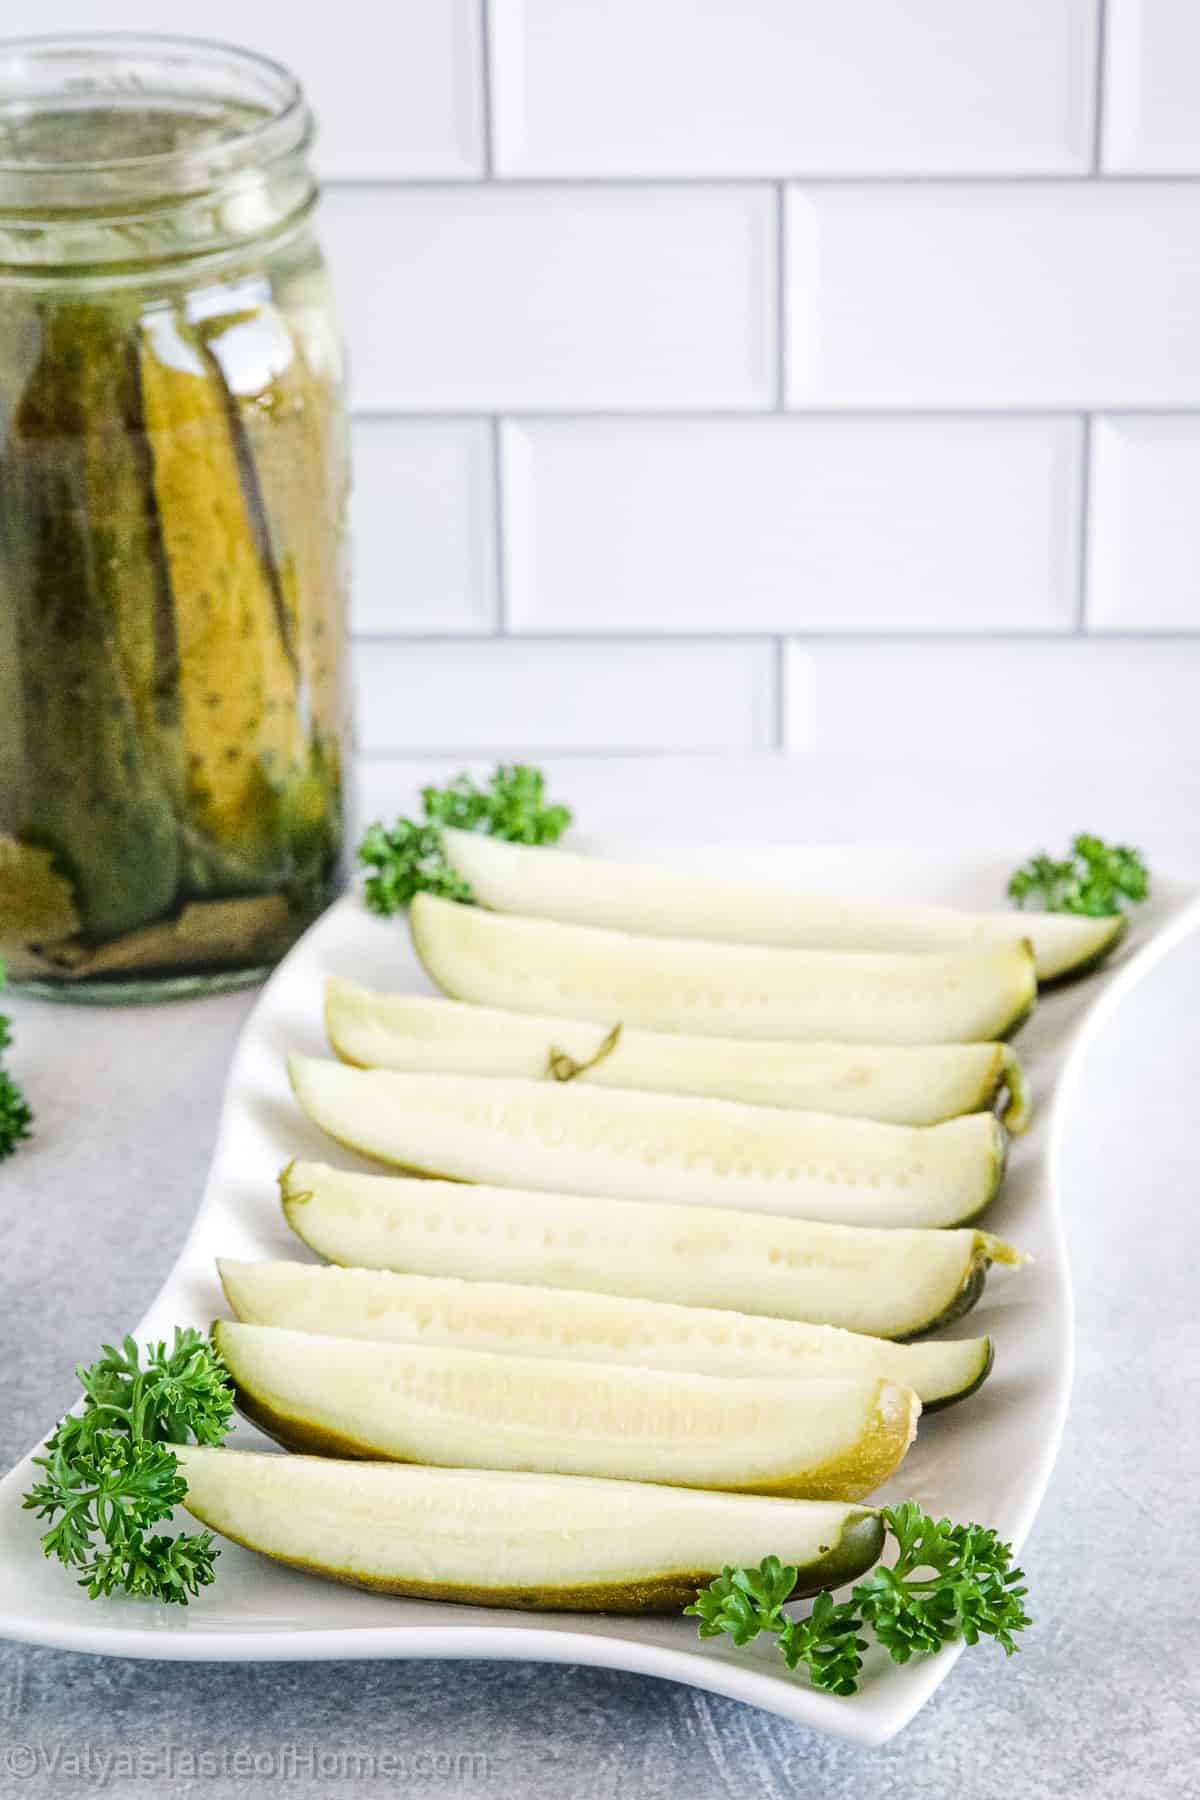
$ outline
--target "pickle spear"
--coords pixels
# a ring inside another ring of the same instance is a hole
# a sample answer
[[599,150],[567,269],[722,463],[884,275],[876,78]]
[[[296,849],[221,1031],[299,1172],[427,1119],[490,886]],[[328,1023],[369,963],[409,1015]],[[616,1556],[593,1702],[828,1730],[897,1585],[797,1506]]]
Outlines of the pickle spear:
[[445,834],[445,852],[452,868],[469,885],[478,904],[499,911],[640,934],[782,948],[914,952],[987,947],[1021,936],[1031,941],[1039,984],[1068,980],[1092,971],[1119,945],[1129,927],[1127,915],[1092,917],[1035,911],[996,910],[972,912],[939,905],[863,901],[777,885],[735,880],[524,844],[450,828]]
[[999,1191],[1006,1164],[1006,1133],[991,1114],[970,1114],[929,1127],[896,1126],[869,1120],[675,1095],[501,1078],[363,1070],[294,1053],[287,1062],[294,1093],[307,1116],[337,1142],[370,1157],[426,1176],[516,1188],[754,1211],[852,1226],[926,1228],[959,1227],[981,1215]]
[[729,1377],[666,1369],[546,1359],[476,1349],[319,1336],[263,1325],[216,1321],[212,1341],[234,1384],[240,1412],[286,1447],[301,1451],[460,1468],[504,1469],[658,1482],[666,1486],[844,1501],[860,1500],[893,1475],[915,1437],[921,1402],[912,1390],[867,1371],[824,1376]]
[[315,735],[328,752],[339,743],[345,721],[346,699],[338,650],[344,628],[347,578],[343,545],[349,474],[345,426],[330,383],[312,369],[302,339],[277,307],[264,303],[207,317],[196,328],[225,383],[241,448],[243,474],[251,479],[275,582],[301,675]]
[[826,1325],[895,1340],[923,1336],[962,1317],[978,1301],[991,1263],[1017,1267],[1028,1259],[986,1231],[873,1228],[823,1224],[733,1209],[695,1208],[674,1203],[615,1200],[345,1172],[319,1163],[291,1163],[279,1177],[283,1209],[288,1225],[318,1255],[345,1266],[455,1279],[575,1290]]
[[339,649],[345,625],[344,513],[349,480],[344,426],[328,383],[315,377],[298,336],[278,308],[262,300],[253,307],[208,315],[195,328],[223,387],[245,498],[262,547],[283,633],[298,681],[302,712],[312,733],[307,773],[289,788],[285,801],[285,824],[294,881],[306,888],[322,884],[339,849],[337,822],[341,816],[339,748],[347,711]]
[[297,703],[298,672],[261,535],[247,498],[220,374],[191,325],[166,309],[144,319],[140,337],[141,382],[152,461],[152,479],[170,580],[180,655],[180,689],[188,810],[194,832],[189,881],[201,891],[229,891],[278,878],[289,863],[285,798],[308,773],[309,745]]
[[238,1320],[312,1334],[387,1343],[410,1343],[567,1360],[662,1368],[733,1377],[816,1376],[870,1373],[914,1390],[927,1412],[974,1394],[992,1369],[993,1349],[988,1337],[901,1344],[829,1326],[718,1309],[563,1288],[283,1261],[246,1262],[217,1258],[217,1270],[228,1302]]
[[625,1481],[358,1462],[181,1445],[174,1450],[188,1489],[183,1503],[197,1518],[234,1542],[329,1579],[384,1592],[505,1607],[630,1613],[676,1612],[725,1565],[752,1565],[770,1553],[799,1567],[796,1597],[856,1579],[878,1558],[884,1536],[880,1519],[861,1506],[712,1493]]

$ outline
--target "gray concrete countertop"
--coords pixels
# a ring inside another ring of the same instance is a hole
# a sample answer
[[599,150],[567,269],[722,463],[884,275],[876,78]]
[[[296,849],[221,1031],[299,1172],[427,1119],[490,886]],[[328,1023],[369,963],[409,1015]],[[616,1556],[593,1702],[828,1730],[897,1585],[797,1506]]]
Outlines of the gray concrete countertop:
[[[1200,1177],[1193,1074],[1200,1048],[1200,936],[1180,945],[1130,996],[1090,1054],[1090,1079],[1069,1139],[1064,1194],[1078,1310],[1078,1377],[1062,1455],[1024,1559],[1036,1625],[1009,1663],[990,1644],[968,1653],[933,1701],[889,1747],[856,1750],[738,1704],[654,1680],[602,1671],[518,1664],[420,1662],[220,1666],[103,1660],[0,1643],[0,1795],[267,1796],[285,1785],[300,1799],[427,1792],[521,1800],[804,1795],[805,1800],[1061,1800],[1183,1800],[1196,1794],[1200,1759],[1200,1592],[1191,1540],[1200,1442],[1193,1224]],[[252,994],[112,1013],[10,1000],[17,1038],[13,1058],[39,1115],[38,1140],[0,1168],[0,1466],[8,1467],[74,1398],[71,1365],[138,1319],[178,1251],[203,1183],[227,1063]],[[903,822],[894,809],[896,775],[870,801],[853,774],[764,759],[733,770],[674,761],[645,779],[633,763],[555,764],[559,784],[596,832],[620,830],[633,807],[645,831],[648,787],[681,838],[846,835],[938,841],[986,840],[962,777],[952,795],[915,784]],[[1178,796],[1147,803],[1153,772],[1125,773],[1111,807],[1087,802],[1095,790],[1082,770],[1048,795],[1043,781],[1015,794],[990,823],[993,843],[1031,849],[1080,827],[1129,832],[1139,794],[1175,872],[1200,869],[1197,812]],[[141,1760],[132,1774],[109,1760],[118,1750]],[[991,792],[1012,791],[1009,768]],[[710,812],[717,778],[721,819]]]

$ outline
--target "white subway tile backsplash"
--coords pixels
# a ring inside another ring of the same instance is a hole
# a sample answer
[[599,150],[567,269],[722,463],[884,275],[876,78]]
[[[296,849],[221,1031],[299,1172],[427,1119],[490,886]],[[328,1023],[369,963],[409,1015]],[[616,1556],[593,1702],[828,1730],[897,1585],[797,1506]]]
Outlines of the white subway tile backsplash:
[[1164,183],[796,187],[789,191],[787,272],[789,401],[796,407],[1014,406],[1033,407],[1178,407],[1200,404],[1200,207],[1190,186]]
[[1197,72],[1200,67],[1200,9],[1194,0],[1107,0],[1103,163],[1106,171],[1118,173],[1192,173],[1200,171],[1200,112],[1197,107]]
[[[789,749],[874,754],[886,759],[929,756],[970,762],[1008,745],[1015,755],[1046,757],[1046,781],[1053,781],[1054,760],[1068,747],[1105,759],[1135,758],[1195,740],[1196,695],[1200,690],[1200,643],[1107,642],[1072,639],[859,644],[791,644],[788,648],[785,741]],[[980,807],[987,808],[988,795],[981,791]]]
[[1092,427],[1088,623],[1095,630],[1200,632],[1200,419],[1127,416],[1097,419]]
[[[941,758],[991,760],[1011,745],[1058,765],[1063,746],[1129,760],[1192,737],[1200,654],[1200,0],[410,0],[303,10],[276,0],[208,0],[200,30],[286,61],[303,80],[320,120],[317,163],[328,184],[320,217],[352,359],[356,661],[366,779],[395,759],[626,751],[660,770],[668,750],[708,751],[713,772],[778,741],[782,706],[790,747],[864,759],[864,790],[884,763],[898,803]],[[7,0],[4,32],[193,29],[153,0]],[[652,773],[636,803],[657,829],[665,803]]]
[[285,63],[299,76],[318,117],[317,163],[325,175],[363,179],[396,177],[451,178],[475,176],[483,171],[482,80],[478,0],[396,0],[383,7],[370,0],[340,0],[336,7],[292,4],[290,0],[205,0],[202,15],[177,16],[155,0],[4,0],[3,34],[114,31],[153,32],[180,30],[252,49]]
[[770,403],[774,379],[775,204],[767,188],[488,188],[344,188],[327,194],[323,228],[350,346],[354,401],[363,410],[453,411],[528,409],[755,406]]
[[491,0],[497,171],[503,175],[1080,173],[1089,165],[1097,0],[1011,0],[965,5],[959,0],[770,0],[697,6],[693,0]]
[[766,643],[677,641],[538,642],[508,640],[360,644],[355,659],[361,747],[369,754],[427,751],[469,752],[583,750],[753,749],[775,743],[775,651]]
[[497,621],[492,427],[484,420],[408,420],[359,417],[353,427],[354,473],[351,506],[353,553],[353,625],[360,633],[417,632],[435,634],[488,631]]
[[1080,428],[1076,420],[1053,418],[764,418],[759,419],[510,421],[503,429],[508,615],[514,628],[555,631],[985,630],[1070,628],[1076,607]]

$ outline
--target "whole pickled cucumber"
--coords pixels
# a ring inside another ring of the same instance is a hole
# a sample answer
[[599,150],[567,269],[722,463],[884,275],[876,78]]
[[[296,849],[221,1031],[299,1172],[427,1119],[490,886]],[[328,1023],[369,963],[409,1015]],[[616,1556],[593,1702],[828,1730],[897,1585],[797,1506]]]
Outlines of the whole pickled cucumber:
[[104,937],[134,928],[169,909],[177,891],[180,863],[171,759],[174,665],[156,520],[145,474],[136,363],[127,322],[108,307],[75,301],[39,307],[39,355],[10,411],[0,464],[4,606],[12,611],[24,704],[23,791],[13,823],[19,836],[48,848],[71,881],[84,931]]
[[286,613],[233,429],[223,379],[194,327],[174,310],[165,308],[143,319],[140,334],[140,371],[154,492],[170,582],[180,662],[179,683],[188,814],[192,829],[189,883],[197,891],[231,892],[286,877],[290,861],[289,798],[309,774],[310,746],[300,707],[300,672]]

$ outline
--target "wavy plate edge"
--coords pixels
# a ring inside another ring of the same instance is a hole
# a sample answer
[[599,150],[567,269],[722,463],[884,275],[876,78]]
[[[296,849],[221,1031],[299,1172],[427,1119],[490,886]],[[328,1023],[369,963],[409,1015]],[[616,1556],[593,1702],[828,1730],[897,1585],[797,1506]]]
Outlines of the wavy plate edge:
[[[523,1621],[520,1625],[462,1622],[320,1627],[301,1634],[199,1627],[177,1635],[102,1623],[43,1621],[0,1600],[0,1638],[90,1654],[173,1661],[306,1661],[390,1658],[518,1660],[592,1666],[655,1676],[743,1702],[861,1745],[881,1746],[905,1727],[949,1675],[963,1649],[958,1645],[902,1671],[904,1682],[888,1684],[886,1695],[868,1689],[848,1702],[752,1664],[734,1661],[723,1645],[676,1648],[619,1636]],[[1019,1552],[1036,1518],[1056,1461],[1070,1401],[1075,1359],[1074,1305],[1058,1174],[1061,1144],[1089,1048],[1142,977],[1200,924],[1200,898],[1193,887],[1172,883],[1167,914],[1145,943],[1134,949],[1112,970],[1073,1026],[1049,1106],[1044,1160],[1047,1182],[1047,1220],[1063,1280],[1065,1363],[1059,1372],[1054,1415],[1010,1532]],[[216,1202],[217,1179],[237,1112],[239,1079],[254,1050],[258,1023],[317,933],[360,904],[349,895],[335,904],[299,941],[265,984],[243,1026],[229,1067],[205,1190],[177,1257],[133,1334],[141,1341],[167,1330],[173,1293]],[[843,859],[859,855],[918,857],[912,846],[805,846],[806,857]],[[0,1482],[0,1513],[16,1499],[39,1443]],[[968,853],[953,859],[962,865],[986,860]],[[676,846],[663,860],[687,857],[687,850]],[[631,847],[604,845],[613,854]]]

